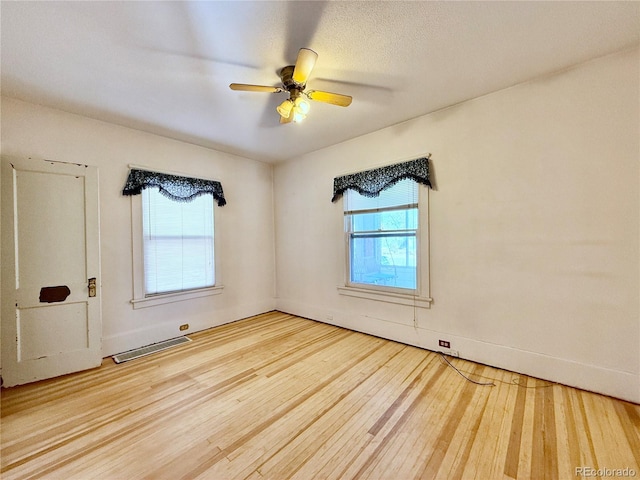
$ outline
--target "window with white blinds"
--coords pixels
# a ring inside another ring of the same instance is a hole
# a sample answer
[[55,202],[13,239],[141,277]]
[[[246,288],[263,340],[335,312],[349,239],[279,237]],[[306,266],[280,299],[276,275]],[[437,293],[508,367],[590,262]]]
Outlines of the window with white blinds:
[[214,228],[213,196],[208,194],[201,195],[188,202],[180,202],[169,199],[160,193],[157,188],[147,188],[142,191],[142,200],[144,279],[144,292],[146,296],[211,287],[215,285]]
[[367,197],[351,189],[346,191],[344,197],[345,233],[348,254],[347,269],[348,284],[356,286],[361,285],[374,286],[378,288],[389,288],[415,292],[418,287],[418,251],[417,244],[418,222],[418,183],[407,178],[384,190],[376,197]]

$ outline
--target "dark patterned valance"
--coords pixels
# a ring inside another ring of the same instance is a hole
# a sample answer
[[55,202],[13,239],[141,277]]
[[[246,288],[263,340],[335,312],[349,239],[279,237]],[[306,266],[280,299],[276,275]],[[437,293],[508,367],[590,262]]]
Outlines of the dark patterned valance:
[[158,187],[161,194],[175,201],[187,202],[201,195],[207,194],[211,194],[217,202],[219,206],[224,206],[226,203],[221,183],[217,181],[186,177],[136,169],[131,169],[122,193],[129,196],[141,194],[143,189],[151,187]]
[[412,179],[421,184],[432,187],[429,178],[429,159],[425,157],[405,162],[334,178],[334,185],[332,202],[337,201],[343,194],[346,190],[351,189],[356,191],[362,195],[368,197],[377,197],[381,191],[394,185],[401,180],[408,179]]

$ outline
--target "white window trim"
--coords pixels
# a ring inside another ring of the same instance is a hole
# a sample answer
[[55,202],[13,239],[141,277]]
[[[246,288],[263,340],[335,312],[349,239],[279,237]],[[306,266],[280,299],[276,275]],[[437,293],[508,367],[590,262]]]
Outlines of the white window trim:
[[[130,302],[134,309],[144,308],[209,296],[221,294],[224,288],[220,267],[219,242],[219,235],[216,229],[218,223],[214,217],[214,250],[215,274],[216,284],[212,287],[160,294],[146,296],[144,289],[144,262],[142,220],[142,195],[131,195],[132,241],[133,279],[133,298]],[[184,174],[178,175],[189,176]]]
[[177,292],[162,294],[141,298],[135,298],[130,301],[135,309],[144,308],[159,305],[193,299],[208,296],[221,294],[224,286],[215,286],[206,288],[181,292]]
[[[430,295],[430,287],[429,220],[429,189],[418,185],[418,228],[416,232],[416,248],[418,252],[417,279],[417,290],[412,290],[395,287],[386,287],[382,285],[370,285],[358,283],[350,283],[349,278],[349,233],[343,228],[344,241],[342,243],[342,255],[344,259],[344,275],[343,284],[337,286],[338,291],[341,295],[369,300],[398,304],[429,309],[433,301]],[[339,211],[344,224],[344,211],[342,207]]]
[[338,292],[342,295],[369,300],[380,301],[421,308],[429,308],[434,299],[410,293],[399,293],[386,290],[369,288],[363,288],[351,286],[346,286],[338,285]]

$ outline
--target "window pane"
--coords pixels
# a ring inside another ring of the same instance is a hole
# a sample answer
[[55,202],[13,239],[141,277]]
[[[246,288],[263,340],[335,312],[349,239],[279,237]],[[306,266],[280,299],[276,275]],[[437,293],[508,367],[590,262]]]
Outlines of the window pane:
[[350,282],[355,283],[390,286],[415,290],[417,286],[416,265],[416,249],[415,232],[405,234],[368,234],[362,235],[352,234],[350,238]]
[[352,227],[352,232],[381,231],[408,230],[413,230],[417,229],[418,217],[418,208],[412,208],[410,209],[396,210],[381,212],[361,214],[355,214],[351,215]]
[[346,191],[344,204],[345,216],[345,227],[350,251],[348,279],[353,284],[377,285],[417,291],[417,256],[416,239],[418,224],[418,184],[414,181],[408,178],[383,191],[378,197],[369,198],[351,190]]
[[144,189],[143,194],[143,234],[145,289],[145,294],[153,294],[207,287],[215,285],[214,262],[213,197],[209,195],[200,196],[189,202],[176,202],[161,195],[157,189]]

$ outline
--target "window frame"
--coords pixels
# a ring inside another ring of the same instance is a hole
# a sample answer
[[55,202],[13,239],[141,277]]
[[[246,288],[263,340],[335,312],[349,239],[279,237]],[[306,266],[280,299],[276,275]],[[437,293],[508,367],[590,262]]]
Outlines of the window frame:
[[[352,228],[347,228],[347,224],[352,223],[352,219],[347,219],[348,215],[345,215],[345,261],[346,266],[345,275],[345,285],[351,287],[363,289],[368,289],[415,295],[420,291],[420,237],[419,233],[420,223],[420,210],[419,203],[406,208],[402,208],[394,207],[381,209],[377,212],[394,211],[399,211],[406,212],[410,209],[417,208],[418,224],[415,229],[408,229],[392,231],[387,230],[355,232]],[[352,268],[353,240],[358,237],[365,238],[375,238],[394,237],[397,231],[399,237],[403,232],[415,232],[416,268],[416,289],[383,284],[376,284],[352,281]]]
[[342,258],[344,259],[343,268],[343,283],[337,287],[338,292],[342,295],[369,300],[380,301],[422,308],[429,308],[433,300],[430,296],[429,251],[429,189],[419,184],[417,185],[418,197],[417,205],[418,211],[418,224],[416,230],[416,290],[386,285],[379,285],[351,282],[350,277],[350,267],[351,245],[350,238],[352,231],[346,227],[347,221],[344,212],[344,204],[347,196],[343,196],[340,213],[343,224]]
[[[143,220],[143,212],[142,195],[130,196],[131,206],[132,232],[133,291],[133,297],[130,302],[134,309],[144,308],[209,296],[221,294],[224,290],[219,250],[220,245],[219,224],[219,213],[214,213],[214,266],[215,282],[214,286],[175,292],[169,292],[146,295],[145,290],[144,263]],[[188,176],[184,174],[170,173],[175,175]],[[216,207],[214,200],[214,212]]]

